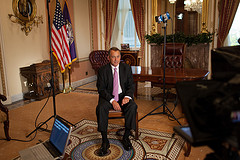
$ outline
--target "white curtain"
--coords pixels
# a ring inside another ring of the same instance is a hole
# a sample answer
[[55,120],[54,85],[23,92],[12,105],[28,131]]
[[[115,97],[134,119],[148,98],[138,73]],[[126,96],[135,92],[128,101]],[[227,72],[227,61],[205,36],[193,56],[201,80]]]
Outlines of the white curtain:
[[240,5],[238,5],[238,8],[235,15],[232,25],[229,31],[229,33],[224,42],[224,45],[222,46],[230,46],[239,45],[238,42],[238,38],[240,38],[240,32],[239,28],[240,24],[239,18],[240,20]]
[[117,15],[113,31],[111,42],[111,47],[118,47],[120,49],[122,41],[123,41],[123,32],[124,26],[126,22],[126,19],[128,12],[131,8],[129,0],[119,0]]

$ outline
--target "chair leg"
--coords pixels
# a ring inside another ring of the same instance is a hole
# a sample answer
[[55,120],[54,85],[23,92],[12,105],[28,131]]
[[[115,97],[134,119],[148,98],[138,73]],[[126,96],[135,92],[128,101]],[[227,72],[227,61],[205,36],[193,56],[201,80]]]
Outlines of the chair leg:
[[8,142],[9,141],[11,140],[11,137],[9,135],[9,121],[7,120],[5,121],[4,122],[4,128],[5,136]]
[[187,142],[186,143],[187,147],[185,152],[184,155],[185,157],[189,157],[191,150],[191,144]]
[[135,138],[137,141],[139,139],[138,128],[138,112],[136,115],[136,125]]

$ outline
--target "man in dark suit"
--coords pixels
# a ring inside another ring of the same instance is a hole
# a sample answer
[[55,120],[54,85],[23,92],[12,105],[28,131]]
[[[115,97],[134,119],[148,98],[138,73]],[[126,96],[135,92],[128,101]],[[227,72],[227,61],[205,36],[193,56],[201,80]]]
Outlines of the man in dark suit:
[[[136,118],[137,106],[133,99],[134,89],[134,84],[131,67],[127,64],[123,63],[120,63],[121,57],[120,51],[117,47],[112,47],[109,51],[108,57],[110,61],[110,63],[100,68],[98,72],[97,85],[99,96],[98,104],[96,110],[98,125],[98,131],[101,132],[102,138],[102,143],[99,154],[101,156],[107,155],[107,151],[110,146],[109,141],[107,137],[108,119],[109,110],[112,109],[124,112],[125,118],[125,132],[122,141],[123,146],[127,150],[132,150],[132,145],[129,139],[130,131],[132,129],[136,130]],[[114,87],[115,82],[113,81],[117,81],[117,87],[118,88]],[[117,94],[113,93],[117,89]],[[117,78],[114,77],[116,73]]]

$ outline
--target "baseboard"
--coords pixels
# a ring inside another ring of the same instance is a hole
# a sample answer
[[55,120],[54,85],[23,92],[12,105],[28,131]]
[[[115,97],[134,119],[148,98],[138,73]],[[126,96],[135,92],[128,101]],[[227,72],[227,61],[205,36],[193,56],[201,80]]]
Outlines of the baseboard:
[[[97,80],[97,76],[95,75],[78,81],[72,82],[71,86],[72,84],[72,86],[70,87],[75,88],[80,86],[94,81]],[[63,90],[63,84],[59,84],[60,91],[61,90]],[[69,84],[65,84],[65,88],[68,88],[69,86]]]
[[5,104],[10,104],[14,102],[16,102],[24,99],[23,98],[24,93],[19,93],[21,94],[14,95],[10,97],[11,98],[7,100]]

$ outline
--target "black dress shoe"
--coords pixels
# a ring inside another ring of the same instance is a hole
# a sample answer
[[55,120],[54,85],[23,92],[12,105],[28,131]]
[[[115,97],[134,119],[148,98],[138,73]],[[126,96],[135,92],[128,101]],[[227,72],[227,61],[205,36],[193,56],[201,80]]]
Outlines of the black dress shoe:
[[132,145],[129,139],[130,138],[123,138],[122,142],[124,149],[128,151],[132,149],[133,149]]
[[99,150],[99,156],[105,156],[108,152],[108,148],[109,150],[110,146],[109,142],[105,143],[102,143],[101,148]]

